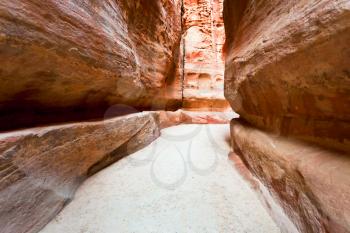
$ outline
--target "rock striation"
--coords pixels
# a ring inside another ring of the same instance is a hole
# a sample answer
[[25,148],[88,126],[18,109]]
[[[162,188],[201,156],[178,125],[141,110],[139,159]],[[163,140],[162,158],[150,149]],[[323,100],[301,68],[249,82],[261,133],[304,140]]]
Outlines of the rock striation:
[[206,112],[200,111],[202,112],[192,111],[178,110],[176,111],[157,111],[156,113],[158,117],[158,121],[161,129],[182,124],[229,124],[232,119],[239,116],[233,112]]
[[125,156],[137,151],[149,144],[160,135],[160,131],[157,114],[153,113],[138,113],[103,121],[69,124],[49,127],[37,128],[0,135],[0,217],[1,233],[18,233],[37,232],[43,227],[72,199],[77,188],[86,178]]
[[308,1],[245,1],[225,1],[225,9],[224,13],[227,38],[225,47],[226,55],[225,94],[233,109],[245,119],[257,127],[289,136],[296,137],[330,147],[342,150],[350,151],[350,70],[348,62],[350,58],[350,5],[349,1],[330,1],[326,0]]
[[225,37],[222,13],[223,7],[223,0],[200,0],[196,1],[190,0],[183,0],[183,7],[184,11],[183,16],[183,38],[182,43],[184,60],[183,75],[184,82],[183,89],[183,107],[187,109],[195,110],[224,111],[230,108],[223,95],[224,79],[224,63],[222,53],[222,48],[224,43]]
[[330,1],[326,0],[308,1],[287,1],[225,0],[224,5],[224,16],[226,39],[224,50],[226,55],[225,66],[225,95],[235,112],[239,113],[242,120],[234,120],[231,124],[232,143],[236,152],[250,169],[272,192],[300,232],[315,233],[323,232],[346,233],[350,232],[349,218],[350,214],[350,160],[350,83],[349,68],[350,50],[349,46],[350,36],[350,1]]
[[350,213],[350,157],[340,153],[328,150],[299,141],[269,133],[263,131],[248,125],[238,120],[232,120],[231,127],[232,143],[234,150],[242,156],[249,169],[269,188],[273,195],[277,198],[288,215],[297,227],[300,232],[317,233],[326,233],[330,232],[339,233],[346,233],[350,231],[349,217]]
[[28,125],[32,126],[35,122],[44,123],[88,118],[101,117],[109,106],[116,104],[125,104],[140,109],[175,109],[181,106],[182,91],[178,73],[179,48],[181,36],[181,2],[177,0],[166,1],[154,0],[135,0],[77,1],[49,0],[44,3],[39,0],[27,1],[0,1],[0,127],[4,129]]
[[0,134],[0,223],[2,227],[1,232],[6,233],[17,233],[37,232],[49,222],[69,202],[74,198],[75,191],[85,179],[122,158],[143,148],[158,138],[161,129],[180,124],[226,124],[234,117],[232,113],[215,113],[209,112],[205,113],[180,111],[173,112],[162,111],[137,113],[101,121],[76,123],[36,128]]
[[[180,50],[182,26],[182,0],[134,0],[78,1],[50,0],[43,2],[38,0],[28,1],[0,1],[0,120],[0,130],[55,123],[55,126],[28,129],[0,134],[0,218],[1,232],[8,233],[37,232],[59,212],[73,197],[76,189],[86,178],[125,156],[142,148],[158,137],[161,128],[184,123],[227,123],[232,116],[228,114],[217,115],[212,113],[170,112],[165,111],[137,113],[141,110],[176,109],[182,106],[184,97],[184,86],[181,67],[183,57]],[[206,74],[198,74],[199,88],[214,93],[214,98],[204,98],[198,107],[209,104],[228,107],[222,95],[217,102],[216,94],[223,91],[222,60],[219,56],[223,42],[223,23],[220,15],[222,1],[198,3],[199,9],[188,0],[184,5],[194,7],[194,14],[184,13],[188,16],[201,15],[201,19],[185,21],[191,36],[190,24],[194,22],[202,30],[209,26],[209,30],[204,32],[204,47],[190,50],[187,68],[202,64]],[[202,54],[197,63],[190,59],[196,49]],[[214,81],[208,86],[207,75]],[[201,59],[209,59],[205,64]],[[81,122],[67,124],[71,121]],[[204,8],[207,13],[201,13]]]

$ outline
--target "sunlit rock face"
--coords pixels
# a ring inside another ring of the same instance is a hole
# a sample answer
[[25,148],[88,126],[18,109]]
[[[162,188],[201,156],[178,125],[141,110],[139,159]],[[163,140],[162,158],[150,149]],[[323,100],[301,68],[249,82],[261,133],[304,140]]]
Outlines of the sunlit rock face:
[[349,45],[350,37],[350,2],[322,0],[310,1],[254,1],[226,0],[224,14],[227,38],[225,47],[226,53],[225,94],[234,110],[253,125],[286,135],[290,135],[342,150],[350,151],[350,49]]
[[233,112],[216,112],[210,111],[206,112],[200,111],[190,111],[178,110],[176,111],[157,111],[158,121],[161,128],[165,128],[177,125],[184,124],[229,124],[232,119],[238,116]]
[[223,0],[184,0],[183,5],[184,9],[183,22],[183,37],[184,65],[184,100],[183,107],[189,109],[214,110],[226,110],[229,106],[223,95],[224,78],[224,65],[222,53],[222,49],[225,38],[222,12],[223,4]]
[[178,56],[181,33],[181,2],[177,0],[168,1],[150,0],[129,0],[83,1],[74,0],[66,1],[49,0],[44,2],[39,0],[27,1],[0,1],[0,110],[1,120],[0,127],[5,128],[11,127],[11,122],[16,122],[12,127],[44,121],[35,114],[45,115],[44,120],[63,121],[78,112],[86,115],[101,116],[108,107],[116,103],[122,103],[138,108],[154,109],[152,108],[171,109],[181,106],[181,85],[177,74]]
[[232,144],[236,153],[240,155],[252,172],[269,188],[300,232],[315,233],[350,233],[349,217],[350,213],[350,177],[349,173],[350,165],[350,78],[349,74],[350,46],[350,2],[322,0],[308,1],[288,1],[226,0],[224,4],[224,17],[226,37],[225,50],[225,95],[232,107],[243,119],[231,121]]

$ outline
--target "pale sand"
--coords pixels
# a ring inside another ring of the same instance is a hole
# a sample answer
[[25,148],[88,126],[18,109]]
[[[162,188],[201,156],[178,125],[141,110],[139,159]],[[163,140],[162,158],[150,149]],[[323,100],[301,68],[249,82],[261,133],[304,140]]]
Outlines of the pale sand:
[[228,158],[230,148],[228,144],[229,132],[229,125],[181,125],[162,130],[162,136],[149,146],[123,159],[88,179],[78,190],[73,201],[52,221],[40,233],[148,233],[154,232],[165,233],[177,232],[212,233],[274,233],[280,231],[260,202],[257,195],[240,175]]

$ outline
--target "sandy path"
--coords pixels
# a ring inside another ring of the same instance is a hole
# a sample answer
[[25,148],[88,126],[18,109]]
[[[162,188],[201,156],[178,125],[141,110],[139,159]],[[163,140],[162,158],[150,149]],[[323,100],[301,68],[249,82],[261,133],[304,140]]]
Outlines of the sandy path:
[[166,233],[176,232],[213,233],[239,233],[243,232],[270,233],[279,232],[279,230],[259,201],[257,196],[239,174],[228,159],[229,146],[227,142],[229,135],[229,125],[182,125],[163,130],[161,137],[148,147],[118,162],[90,178],[78,189],[74,200],[40,233],[137,233],[149,233],[153,232]]

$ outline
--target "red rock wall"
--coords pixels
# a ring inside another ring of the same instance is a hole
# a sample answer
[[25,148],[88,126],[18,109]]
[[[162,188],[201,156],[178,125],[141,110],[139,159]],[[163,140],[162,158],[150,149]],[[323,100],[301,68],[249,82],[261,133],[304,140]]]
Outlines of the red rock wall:
[[[324,149],[298,141],[268,133],[236,120],[231,122],[232,144],[236,152],[241,155],[249,169],[268,187],[273,195],[279,202],[299,231],[303,233],[346,233],[350,232],[350,225],[349,221],[350,209],[350,156],[345,156],[341,153]],[[287,226],[283,226],[286,233],[291,229]],[[281,219],[274,219],[278,222]]]
[[158,137],[162,128],[183,124],[227,124],[233,116],[229,113],[218,114],[209,112],[188,112],[179,110],[175,112],[162,111],[137,113],[101,121],[76,123],[36,128],[5,133],[0,133],[0,219],[1,233],[26,233],[37,232],[44,226],[70,201],[74,198],[75,191],[85,179],[120,159],[141,149],[146,146]]
[[271,1],[252,1],[226,0],[225,5],[225,21],[227,37],[226,52],[225,94],[233,109],[244,118],[256,126],[285,135],[289,135],[338,149],[350,151],[350,68],[349,64],[350,56],[350,22],[349,1],[334,1],[326,0],[304,1],[275,0]]
[[17,127],[21,125],[32,125],[36,122],[70,120],[77,114],[76,119],[96,117],[101,117],[109,106],[122,103],[141,109],[148,108],[175,109],[181,105],[181,83],[177,74],[181,28],[181,2],[177,0],[137,0],[133,1],[123,0],[89,1],[67,0],[28,0],[0,1],[0,128]]
[[[180,0],[91,0],[87,1],[73,0],[15,0],[0,2],[0,130],[43,124],[76,120],[81,122],[23,130],[0,134],[0,231],[4,233],[37,232],[73,198],[76,189],[87,177],[121,158],[142,148],[158,137],[160,128],[183,123],[227,123],[231,115],[218,115],[210,113],[168,112],[129,114],[141,109],[175,109],[182,106],[184,88],[180,69],[181,62],[180,45],[182,25]],[[189,73],[197,72],[197,89],[187,88],[186,99],[195,98],[200,109],[210,104],[209,110],[227,108],[227,103],[223,98],[223,64],[221,53],[223,41],[222,2],[215,1],[195,2],[185,1],[185,22],[188,38],[196,40],[183,45],[187,50],[185,62],[186,81],[190,84]],[[102,121],[94,118],[110,117],[123,114],[127,116]],[[198,35],[201,45],[195,44]],[[83,122],[84,118],[95,121]],[[200,91],[209,92],[209,97]]]
[[233,121],[231,127],[232,142],[235,152],[240,155],[252,172],[270,189],[286,212],[301,232],[314,233],[350,233],[349,221],[350,211],[350,177],[349,173],[350,163],[350,75],[350,46],[350,2],[338,0],[334,1],[326,0],[302,1],[276,0],[267,1],[259,0],[226,0],[224,4],[224,15],[226,38],[225,50],[226,54],[225,67],[225,95],[234,110],[241,115],[242,121]]
[[221,111],[226,110],[229,106],[223,95],[224,73],[224,65],[222,53],[222,49],[225,39],[222,13],[223,7],[223,0],[184,0],[183,5],[184,9],[183,22],[183,40],[184,62],[184,108],[189,109],[214,110]]
[[78,123],[32,129],[4,134],[0,134],[0,224],[2,233],[31,233],[37,232],[43,227],[72,199],[77,188],[86,178],[125,156],[143,148],[161,135],[156,113],[139,113],[103,121]]

